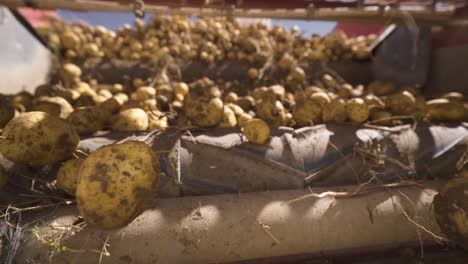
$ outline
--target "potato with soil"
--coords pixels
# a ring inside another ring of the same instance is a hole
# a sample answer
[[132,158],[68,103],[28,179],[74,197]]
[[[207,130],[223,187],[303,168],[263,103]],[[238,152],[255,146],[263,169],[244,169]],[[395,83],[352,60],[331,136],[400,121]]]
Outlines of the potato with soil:
[[216,97],[211,99],[204,97],[193,97],[189,93],[184,101],[184,110],[187,117],[192,123],[193,125],[201,127],[213,127],[217,125],[222,121],[223,117],[223,103],[221,99]]
[[125,143],[105,146],[90,154],[81,165],[79,172],[79,180],[77,186],[76,194],[77,206],[81,215],[88,223],[104,229],[114,229],[122,227],[128,224],[144,210],[152,198],[155,196],[160,176],[160,171],[157,156],[150,147],[141,142],[130,141]]
[[78,181],[80,167],[84,160],[85,159],[74,159],[66,161],[62,164],[57,173],[56,180],[56,184],[57,188],[62,190],[71,195],[75,196],[76,189]]
[[66,159],[75,151],[80,139],[77,133],[69,123],[62,119],[43,112],[29,112],[21,114],[13,119],[7,124],[2,133],[2,138],[0,138],[0,153],[7,159],[14,162],[31,166],[36,167],[53,164]]
[[123,111],[114,116],[112,120],[112,130],[117,131],[144,131],[148,129],[149,122],[147,113],[143,110],[139,108],[132,108]]
[[237,119],[235,114],[230,107],[225,106],[223,109],[223,117],[221,121],[218,125],[217,127],[220,128],[232,128],[236,126],[237,124]]
[[404,91],[390,95],[387,99],[386,102],[387,107],[391,110],[391,112],[397,115],[409,115],[416,111],[416,101],[415,97],[409,92],[407,91]]
[[322,110],[320,104],[316,101],[308,99],[299,99],[296,103],[292,111],[293,120],[294,120],[297,126],[305,126],[312,125],[320,121]]
[[100,130],[104,129],[107,122],[110,116],[110,114],[97,107],[80,107],[76,109],[68,116],[67,121],[73,126],[77,133],[81,135],[86,134],[91,134]]
[[352,99],[347,102],[345,107],[347,114],[349,120],[354,123],[361,123],[365,122],[368,118],[370,113],[369,114],[369,109],[367,105],[363,99],[359,98],[356,98]]
[[270,135],[270,129],[267,123],[264,121],[260,119],[255,118],[246,122],[242,127],[242,131],[248,140],[250,142],[254,144],[264,144],[269,139]]

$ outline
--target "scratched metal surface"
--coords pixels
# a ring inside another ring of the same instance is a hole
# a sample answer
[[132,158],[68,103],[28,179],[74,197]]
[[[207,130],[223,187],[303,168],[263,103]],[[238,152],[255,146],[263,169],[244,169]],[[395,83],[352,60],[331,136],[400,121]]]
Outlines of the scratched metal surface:
[[[150,144],[159,155],[160,162],[163,173],[162,182],[159,192],[159,196],[178,196],[244,192],[268,190],[303,188],[307,186],[337,186],[362,183],[372,179],[381,182],[392,182],[402,179],[426,179],[451,177],[455,172],[455,164],[467,148],[468,131],[465,126],[443,126],[419,124],[414,131],[410,126],[403,126],[389,130],[380,128],[366,128],[344,125],[321,125],[294,130],[290,128],[282,128],[275,130],[268,144],[262,145],[249,144],[237,129],[218,130],[209,132],[193,132],[189,135],[182,131],[170,130],[160,133],[133,135],[118,133],[104,133],[81,141],[80,147],[92,151],[103,145],[125,140],[142,140]],[[375,154],[384,158],[380,163],[372,158]]]

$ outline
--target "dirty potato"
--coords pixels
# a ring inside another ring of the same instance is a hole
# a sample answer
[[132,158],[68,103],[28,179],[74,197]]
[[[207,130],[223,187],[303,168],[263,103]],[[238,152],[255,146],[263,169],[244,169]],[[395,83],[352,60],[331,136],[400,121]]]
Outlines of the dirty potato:
[[230,107],[224,106],[223,111],[223,117],[221,121],[218,125],[217,127],[220,128],[232,128],[236,126],[237,124],[237,119],[235,114]]
[[154,197],[159,183],[160,173],[157,156],[151,148],[142,142],[130,141],[124,143],[105,146],[90,154],[81,165],[79,172],[79,180],[77,185],[76,194],[77,206],[81,216],[89,223],[104,229],[113,229],[123,227],[129,223],[145,209],[152,197]]
[[246,122],[242,127],[242,131],[248,140],[250,142],[254,144],[264,144],[269,139],[270,135],[270,129],[267,123],[264,121],[260,119],[255,118]]
[[112,130],[117,131],[144,131],[148,129],[149,122],[147,113],[143,110],[138,108],[133,108],[122,111],[115,116],[113,118],[111,126],[112,126]]
[[75,196],[76,189],[78,181],[79,169],[84,160],[85,159],[72,159],[63,163],[59,169],[57,173],[56,180],[56,187],[62,190],[71,195]]
[[7,159],[17,163],[28,165],[36,167],[52,164],[66,159],[73,153],[77,146],[80,139],[77,133],[69,123],[62,119],[43,112],[30,112],[21,114],[13,119],[7,124],[2,133],[2,138],[0,138],[0,153]]
[[305,126],[312,125],[320,121],[322,110],[320,104],[316,101],[308,99],[304,99],[306,100],[301,100],[297,101],[292,111],[293,120],[294,120],[297,126]]
[[223,103],[221,99],[217,98],[196,97],[194,98],[188,94],[184,101],[184,110],[187,117],[195,126],[204,127],[213,127],[217,125],[222,121],[223,117]]
[[76,109],[68,116],[67,121],[71,124],[78,134],[82,135],[85,134],[91,134],[98,131],[103,129],[110,115],[101,109],[97,107],[81,107]]
[[354,123],[362,123],[366,121],[368,119],[369,115],[369,110],[367,105],[363,99],[359,98],[353,98],[347,102],[345,107],[347,114],[349,120]]
[[415,97],[409,92],[407,91],[403,91],[398,93],[390,95],[387,99],[386,102],[387,107],[391,110],[391,112],[397,115],[409,115],[413,113],[415,111],[416,107],[416,101]]
[[462,102],[451,101],[447,99],[442,98],[438,99],[431,100],[426,102],[427,110],[427,115],[430,120],[435,121],[458,122],[466,120],[467,116],[466,110]]

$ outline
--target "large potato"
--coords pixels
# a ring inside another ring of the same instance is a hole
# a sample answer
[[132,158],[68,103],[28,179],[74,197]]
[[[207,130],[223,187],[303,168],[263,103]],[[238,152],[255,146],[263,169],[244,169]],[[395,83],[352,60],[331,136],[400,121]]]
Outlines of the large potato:
[[77,183],[78,183],[79,169],[84,160],[85,159],[72,159],[63,163],[59,169],[57,173],[56,180],[56,186],[60,189],[71,195],[75,196]]
[[147,113],[143,110],[138,108],[133,108],[122,111],[113,118],[112,123],[112,130],[117,131],[144,131],[148,129],[149,121]]
[[157,156],[150,147],[143,143],[134,141],[130,141],[125,143],[105,146],[90,154],[81,165],[79,172],[79,179],[76,192],[77,205],[80,213],[88,223],[92,224],[105,229],[111,229],[123,227],[129,223],[144,210],[147,204],[156,192],[159,181],[160,173]]
[[40,166],[49,165],[66,159],[73,153],[77,146],[80,139],[78,135],[71,125],[64,120],[43,112],[30,112],[21,114],[10,121],[4,129],[0,141],[0,153],[7,159],[15,162],[32,166]]
[[33,110],[36,111],[45,112],[51,115],[58,116],[56,117],[66,118],[73,112],[73,108],[69,102],[65,99],[61,97],[53,97],[41,96],[34,101]]

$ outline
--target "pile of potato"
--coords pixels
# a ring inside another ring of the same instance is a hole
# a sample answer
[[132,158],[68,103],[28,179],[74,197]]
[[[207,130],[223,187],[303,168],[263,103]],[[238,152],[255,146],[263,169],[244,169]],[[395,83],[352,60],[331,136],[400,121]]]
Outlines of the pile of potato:
[[[164,130],[170,127],[214,129],[238,128],[252,144],[264,144],[268,142],[271,129],[282,126],[297,128],[325,123],[347,123],[359,125],[365,123],[388,126],[399,125],[409,118],[433,122],[457,122],[468,121],[468,100],[463,94],[449,93],[428,101],[415,87],[396,85],[390,82],[374,81],[366,87],[362,85],[353,86],[327,73],[313,80],[299,65],[299,61],[331,61],[356,58],[365,59],[368,55],[367,48],[376,36],[349,38],[338,31],[325,37],[304,38],[295,30],[288,32],[281,27],[268,28],[261,24],[242,26],[237,23],[219,19],[199,19],[195,23],[183,17],[156,17],[146,26],[137,19],[134,30],[127,26],[114,33],[102,28],[83,25],[70,25],[55,20],[52,28],[42,33],[66,56],[59,68],[60,82],[38,86],[33,94],[23,92],[13,95],[0,95],[0,154],[12,162],[38,168],[63,162],[57,174],[56,187],[76,197],[79,211],[88,222],[103,228],[116,228],[124,226],[142,211],[156,191],[160,173],[155,152],[145,144],[133,141],[104,147],[86,157],[76,158],[75,152],[82,135],[90,135],[101,130],[126,131],[130,132]],[[157,57],[161,50],[180,60],[200,59],[209,62],[227,59],[244,60],[252,64],[245,78],[258,79],[263,66],[269,58],[286,74],[275,82],[233,82],[203,78],[190,83],[173,80],[162,70],[153,80],[134,79],[130,85],[99,83],[95,80],[83,80],[81,68],[71,61],[91,57],[120,58],[134,60]],[[7,170],[0,166],[0,188],[6,181]]]
[[52,20],[52,26],[45,28],[38,28],[39,32],[67,59],[82,59],[90,57],[120,58],[127,60],[135,60],[157,58],[163,53],[167,53],[181,60],[200,60],[211,63],[228,59],[248,62],[255,68],[261,68],[270,57],[282,64],[288,64],[295,61],[299,62],[319,61],[326,62],[351,59],[367,59],[369,55],[368,48],[376,39],[376,35],[362,36],[354,38],[348,37],[342,32],[337,32],[323,37],[315,35],[310,38],[304,38],[295,27],[289,32],[279,25],[269,29],[265,24],[256,23],[245,26],[235,21],[230,21],[223,18],[201,18],[194,21],[182,16],[155,16],[149,23],[145,24],[140,20],[136,19],[133,27],[126,25],[115,32],[110,31],[103,27],[92,27],[85,24],[68,24],[58,20]]

